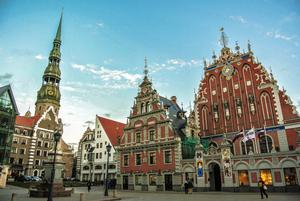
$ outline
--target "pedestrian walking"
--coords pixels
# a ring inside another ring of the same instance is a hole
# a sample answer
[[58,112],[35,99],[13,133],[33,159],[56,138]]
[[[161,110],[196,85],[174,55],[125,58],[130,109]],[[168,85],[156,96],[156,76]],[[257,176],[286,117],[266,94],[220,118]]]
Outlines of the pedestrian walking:
[[264,199],[264,194],[267,199],[268,197],[268,195],[266,191],[267,189],[267,187],[265,183],[260,176],[258,183],[258,187],[260,191],[261,197],[261,199]]
[[191,178],[188,182],[188,193],[191,194],[192,194],[193,188],[193,182]]
[[114,177],[111,181],[111,188],[113,191],[113,196],[115,199],[116,195],[116,187],[117,181]]
[[188,180],[187,178],[184,184],[184,188],[185,194],[188,194]]
[[87,185],[88,189],[88,192],[90,192],[91,188],[91,181],[88,181]]

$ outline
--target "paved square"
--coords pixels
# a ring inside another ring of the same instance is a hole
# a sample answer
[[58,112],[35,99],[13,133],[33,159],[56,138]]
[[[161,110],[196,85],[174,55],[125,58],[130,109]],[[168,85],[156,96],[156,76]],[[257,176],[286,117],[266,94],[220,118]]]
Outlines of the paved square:
[[[187,195],[182,192],[140,192],[118,191],[117,196],[122,198],[122,200],[129,201],[164,201],[168,200],[173,201],[248,201],[261,200],[259,193],[239,193],[217,192],[199,192]],[[76,188],[74,193],[71,197],[59,198],[53,198],[54,201],[80,201],[80,193],[84,193],[84,201],[96,201],[107,200],[111,199],[112,192],[109,192],[110,197],[106,198],[103,196],[103,187],[96,186],[92,188],[91,192],[87,193],[87,188],[81,187]],[[8,186],[4,189],[0,189],[0,201],[11,201],[11,195],[13,192],[17,194],[15,201],[46,201],[48,198],[30,198],[28,195],[28,189],[12,186]],[[276,201],[300,201],[300,193],[269,193],[269,200]]]

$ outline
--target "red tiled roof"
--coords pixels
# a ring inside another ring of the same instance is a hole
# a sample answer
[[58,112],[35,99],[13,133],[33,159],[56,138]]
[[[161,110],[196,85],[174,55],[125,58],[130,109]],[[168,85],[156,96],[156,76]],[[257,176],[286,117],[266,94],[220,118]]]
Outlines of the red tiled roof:
[[34,127],[34,126],[37,122],[39,120],[40,116],[34,116],[30,117],[22,116],[16,116],[16,125],[28,127],[32,127],[30,128]]
[[117,137],[118,139],[118,136],[122,137],[123,133],[123,130],[125,126],[125,124],[123,123],[108,119],[103,117],[97,116],[97,117],[100,122],[106,133],[109,138],[109,139],[113,146],[116,146],[118,142]]

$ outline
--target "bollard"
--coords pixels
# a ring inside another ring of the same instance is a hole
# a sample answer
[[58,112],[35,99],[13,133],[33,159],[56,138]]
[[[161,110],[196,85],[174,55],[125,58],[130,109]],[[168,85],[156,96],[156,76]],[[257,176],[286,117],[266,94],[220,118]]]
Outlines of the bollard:
[[84,201],[84,193],[80,193],[80,201]]
[[15,197],[16,195],[16,193],[12,193],[11,201],[16,201]]

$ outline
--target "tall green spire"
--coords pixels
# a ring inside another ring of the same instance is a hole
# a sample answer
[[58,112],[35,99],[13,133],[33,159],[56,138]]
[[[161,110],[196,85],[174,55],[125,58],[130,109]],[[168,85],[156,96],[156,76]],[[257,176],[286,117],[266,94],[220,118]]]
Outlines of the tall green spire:
[[37,94],[36,106],[35,111],[35,115],[42,115],[47,109],[50,106],[54,107],[55,113],[56,111],[57,115],[60,107],[60,101],[61,93],[60,95],[59,85],[61,78],[61,73],[59,65],[60,64],[61,56],[60,50],[61,42],[61,36],[62,22],[63,12],[62,12],[54,41],[53,42],[53,47],[50,53],[49,57],[49,61],[43,75],[43,82],[41,87]]
[[61,31],[62,21],[63,15],[63,11],[62,11],[59,24],[56,35],[55,40],[60,41],[61,41]]

